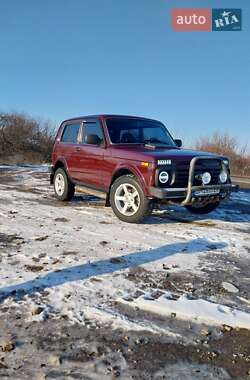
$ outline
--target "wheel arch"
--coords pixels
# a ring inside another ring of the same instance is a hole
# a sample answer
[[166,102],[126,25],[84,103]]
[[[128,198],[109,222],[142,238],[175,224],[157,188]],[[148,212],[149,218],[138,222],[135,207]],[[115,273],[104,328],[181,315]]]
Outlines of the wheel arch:
[[110,184],[106,199],[106,206],[110,206],[109,195],[110,197],[110,191],[111,187],[115,180],[124,175],[133,175],[137,179],[140,184],[142,188],[144,193],[146,194],[146,188],[145,181],[140,172],[134,167],[129,166],[125,165],[127,166],[123,166],[116,168],[112,175]]
[[53,184],[54,177],[55,173],[58,168],[63,168],[65,171],[68,177],[68,168],[66,162],[63,158],[59,158],[55,163],[52,168],[50,178],[50,184]]

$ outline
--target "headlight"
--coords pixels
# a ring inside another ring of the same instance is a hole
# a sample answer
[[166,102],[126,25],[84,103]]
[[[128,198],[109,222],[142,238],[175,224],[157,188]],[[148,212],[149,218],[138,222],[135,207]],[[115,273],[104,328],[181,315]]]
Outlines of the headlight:
[[168,172],[164,171],[162,171],[161,173],[160,171],[159,178],[160,183],[164,184],[168,182],[169,178],[169,176]]
[[226,183],[228,178],[228,176],[227,172],[223,170],[220,174],[219,177],[221,183]]
[[201,175],[203,176],[201,177],[203,185],[206,185],[210,183],[211,179],[211,174],[209,172],[205,172]]
[[228,168],[229,164],[229,160],[225,159],[223,160],[223,164],[227,166]]

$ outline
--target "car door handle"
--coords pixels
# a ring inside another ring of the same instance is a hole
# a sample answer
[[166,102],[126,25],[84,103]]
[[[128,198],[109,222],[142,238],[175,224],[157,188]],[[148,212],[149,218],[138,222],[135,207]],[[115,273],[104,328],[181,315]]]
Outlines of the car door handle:
[[80,151],[82,149],[80,147],[76,147],[75,149],[76,151]]

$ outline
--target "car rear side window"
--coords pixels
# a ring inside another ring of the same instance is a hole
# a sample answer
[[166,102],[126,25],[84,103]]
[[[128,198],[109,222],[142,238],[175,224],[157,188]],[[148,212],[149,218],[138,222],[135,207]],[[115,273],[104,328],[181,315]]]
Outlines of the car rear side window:
[[65,126],[63,134],[61,140],[62,142],[71,143],[77,143],[77,140],[80,127],[80,124],[69,124]]
[[83,143],[87,143],[85,141],[87,135],[96,135],[101,139],[99,140],[103,140],[103,134],[102,129],[99,123],[99,122],[94,121],[96,122],[84,122],[83,129]]

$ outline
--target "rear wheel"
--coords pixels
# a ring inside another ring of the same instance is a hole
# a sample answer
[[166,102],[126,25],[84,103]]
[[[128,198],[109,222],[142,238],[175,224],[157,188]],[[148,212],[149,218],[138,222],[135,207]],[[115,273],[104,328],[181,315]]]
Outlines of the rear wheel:
[[189,205],[185,206],[188,211],[194,214],[207,214],[213,211],[219,206],[220,202],[216,202],[214,203],[210,203],[204,206],[205,205],[201,206],[195,205],[197,206],[191,205]]
[[110,195],[110,203],[113,210],[115,214],[120,220],[131,223],[137,223],[141,221],[147,214],[149,210],[149,201],[145,195],[141,186],[134,176],[130,175],[125,175],[118,178],[113,184],[111,188]]
[[64,169],[60,168],[56,170],[54,177],[54,188],[55,194],[58,199],[62,201],[67,201],[71,200],[74,195],[75,189],[75,187],[69,179]]

